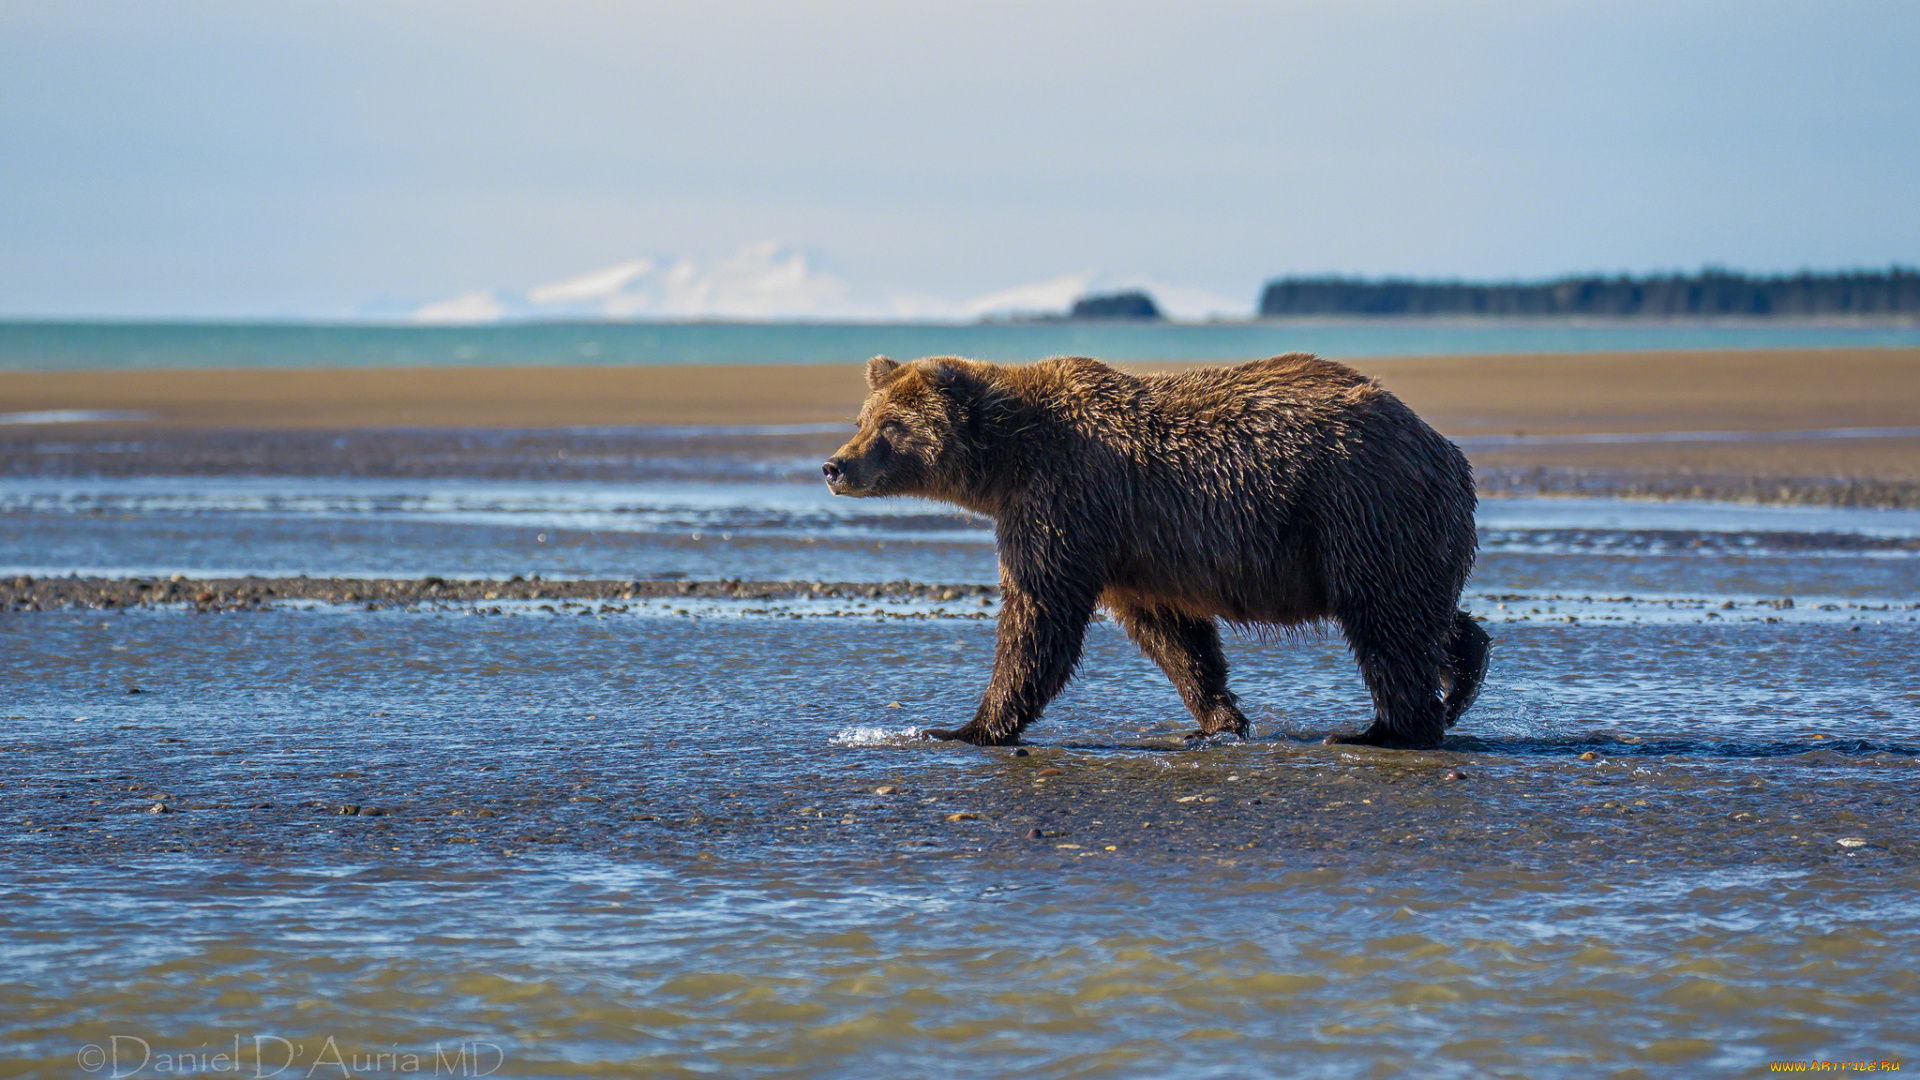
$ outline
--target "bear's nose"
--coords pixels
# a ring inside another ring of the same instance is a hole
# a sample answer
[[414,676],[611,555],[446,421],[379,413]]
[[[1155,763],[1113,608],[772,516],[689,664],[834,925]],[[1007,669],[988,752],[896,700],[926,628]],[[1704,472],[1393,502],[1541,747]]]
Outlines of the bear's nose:
[[838,480],[843,474],[842,466],[835,460],[828,460],[822,465],[822,473],[829,482]]

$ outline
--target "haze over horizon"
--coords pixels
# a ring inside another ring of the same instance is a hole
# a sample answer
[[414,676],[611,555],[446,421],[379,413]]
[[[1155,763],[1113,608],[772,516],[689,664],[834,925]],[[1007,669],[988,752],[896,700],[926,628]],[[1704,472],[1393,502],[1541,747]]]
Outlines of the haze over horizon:
[[1172,315],[1250,314],[1265,280],[1294,273],[1502,280],[1725,267],[1763,273],[1920,263],[1920,78],[1920,7],[1888,0],[1850,5],[1625,1],[1611,5],[1374,2],[1033,5],[426,3],[397,6],[350,2],[133,7],[91,2],[0,9],[0,317],[386,318],[468,322],[535,312],[613,317],[968,318],[1000,310],[1058,308],[1086,289],[1146,287]]

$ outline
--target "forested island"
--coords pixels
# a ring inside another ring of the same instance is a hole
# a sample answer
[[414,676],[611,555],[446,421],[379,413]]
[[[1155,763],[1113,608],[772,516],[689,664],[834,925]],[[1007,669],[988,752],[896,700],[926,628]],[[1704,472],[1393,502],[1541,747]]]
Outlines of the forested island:
[[1715,269],[1692,275],[1633,277],[1572,277],[1542,282],[1484,283],[1390,279],[1376,281],[1334,277],[1276,279],[1266,285],[1259,304],[1259,316],[1418,316],[1795,317],[1920,315],[1920,270],[1896,266],[1881,272],[1802,273],[1790,276],[1758,277]]
[[1118,293],[1085,296],[1075,302],[1066,317],[1073,320],[1104,319],[1160,320],[1163,316],[1154,300],[1146,293],[1137,289]]

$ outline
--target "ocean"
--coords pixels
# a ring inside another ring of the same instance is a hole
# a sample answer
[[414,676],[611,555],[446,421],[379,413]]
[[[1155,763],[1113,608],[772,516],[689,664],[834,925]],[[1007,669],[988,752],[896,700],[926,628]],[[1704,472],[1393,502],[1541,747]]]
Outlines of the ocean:
[[1230,362],[1302,350],[1337,358],[1419,355],[1889,346],[1920,347],[1920,324],[1866,323],[1432,320],[1312,320],[1194,324],[1055,322],[946,324],[688,323],[528,323],[463,327],[250,323],[0,322],[0,370],[75,370],[163,368],[290,368],[785,363],[848,363],[876,355],[907,357],[956,354],[992,361],[1032,360],[1055,355],[1088,355],[1112,361],[1197,360]]

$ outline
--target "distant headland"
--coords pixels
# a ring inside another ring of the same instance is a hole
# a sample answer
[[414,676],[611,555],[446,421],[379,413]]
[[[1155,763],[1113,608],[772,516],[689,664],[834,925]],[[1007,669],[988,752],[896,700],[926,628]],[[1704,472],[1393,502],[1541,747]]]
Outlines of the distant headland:
[[1257,310],[1260,317],[1336,316],[1649,317],[1875,317],[1920,315],[1920,270],[1896,266],[1884,271],[1816,273],[1763,277],[1712,269],[1693,275],[1633,277],[1570,277],[1541,282],[1485,283],[1399,279],[1369,280],[1333,277],[1275,279],[1266,285]]

